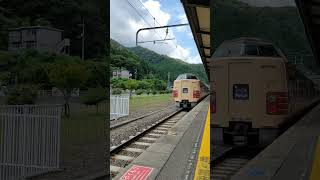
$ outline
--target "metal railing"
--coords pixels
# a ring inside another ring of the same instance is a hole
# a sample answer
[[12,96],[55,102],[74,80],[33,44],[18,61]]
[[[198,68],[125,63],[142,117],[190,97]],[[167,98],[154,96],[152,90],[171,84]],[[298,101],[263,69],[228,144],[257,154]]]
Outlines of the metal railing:
[[10,105],[6,106],[0,106],[0,180],[12,180],[21,179],[24,177],[47,172],[58,169],[59,168],[60,152],[60,126],[62,107],[59,105]]
[[129,115],[129,104],[130,100],[129,95],[111,95],[110,98],[110,119],[117,119],[121,117]]

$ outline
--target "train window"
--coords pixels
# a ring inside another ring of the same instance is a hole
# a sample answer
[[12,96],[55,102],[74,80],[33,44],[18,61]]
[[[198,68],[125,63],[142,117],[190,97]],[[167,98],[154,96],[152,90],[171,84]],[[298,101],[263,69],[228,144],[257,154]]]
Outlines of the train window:
[[188,77],[187,75],[187,79],[197,79],[197,77],[193,75],[189,75]]
[[244,54],[250,56],[258,56],[258,50],[256,45],[247,45],[245,46],[245,50]]
[[178,76],[176,80],[187,79],[196,79],[197,80],[198,79],[195,75],[191,74],[182,74]]
[[261,56],[276,57],[280,57],[280,56],[277,52],[275,48],[271,45],[261,45],[258,47],[259,51],[259,55]]
[[213,55],[213,57],[224,57],[239,56],[241,51],[241,46],[242,48],[241,44],[237,43],[225,43],[227,44],[223,44],[219,47],[217,49]]

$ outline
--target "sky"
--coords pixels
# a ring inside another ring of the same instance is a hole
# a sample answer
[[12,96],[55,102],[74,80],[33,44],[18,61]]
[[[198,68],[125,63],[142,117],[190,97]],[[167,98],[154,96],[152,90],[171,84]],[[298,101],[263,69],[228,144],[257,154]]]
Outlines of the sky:
[[[124,46],[131,47],[135,46],[135,42],[136,32],[138,29],[152,26],[160,26],[184,23],[188,23],[183,7],[180,0],[110,0],[110,32],[111,38],[117,41]],[[182,27],[170,28],[168,29],[169,33],[166,37],[166,29],[153,30],[147,31],[141,31],[139,34],[139,41],[149,41],[162,39],[166,38],[175,40],[170,40],[159,43],[144,43],[138,44],[141,46],[170,57],[179,59],[189,63],[202,63],[189,26],[180,26]]]
[[[141,28],[156,26],[160,26],[184,23],[188,23],[183,7],[180,0],[110,0],[110,32],[111,38],[117,41],[123,45],[129,47],[135,46],[135,41],[136,31]],[[145,31],[141,31],[139,34],[139,41],[149,41],[162,39],[166,38],[175,40],[170,40],[159,43],[143,43],[138,45],[154,51],[160,54],[166,55],[170,57],[179,59],[189,63],[202,63],[189,26],[182,26],[184,27],[169,28],[169,32],[166,37],[166,30],[164,29]],[[270,6],[274,7],[287,6],[294,6],[294,0],[239,0],[254,6]]]

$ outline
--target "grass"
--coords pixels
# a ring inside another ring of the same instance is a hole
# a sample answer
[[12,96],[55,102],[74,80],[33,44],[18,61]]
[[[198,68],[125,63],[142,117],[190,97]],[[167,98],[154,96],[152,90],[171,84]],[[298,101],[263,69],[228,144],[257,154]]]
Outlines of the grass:
[[171,95],[172,94],[157,94],[155,95],[145,95],[133,96],[130,101],[130,111],[135,111],[141,109],[148,108],[157,105],[163,105],[168,104],[168,103],[173,101]]
[[86,107],[85,105],[79,103],[74,103],[70,105],[71,111],[71,116],[68,118],[63,115],[61,124],[62,129],[61,134],[62,132],[61,141],[62,139],[62,144],[66,146],[71,145],[78,144],[78,145],[82,144],[101,143],[104,139],[104,121],[106,120],[108,111],[107,103],[106,102],[99,104],[99,111],[97,112],[95,106],[90,106]]

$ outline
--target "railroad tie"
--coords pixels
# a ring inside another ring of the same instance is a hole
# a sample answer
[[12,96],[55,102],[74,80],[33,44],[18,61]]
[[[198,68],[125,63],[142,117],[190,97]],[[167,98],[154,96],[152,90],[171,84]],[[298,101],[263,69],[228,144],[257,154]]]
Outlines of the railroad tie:
[[147,137],[143,137],[140,139],[152,141],[156,141],[158,139],[156,138],[151,138]]
[[156,127],[158,128],[156,129],[163,130],[167,131],[169,128],[160,127]]
[[160,125],[160,127],[167,128],[172,128],[172,125],[168,125],[162,124],[164,125]]
[[216,167],[215,168],[214,166],[213,171],[218,170],[224,170],[235,171],[239,169],[238,167],[232,167],[226,166],[222,167],[218,166]]
[[152,130],[157,133],[162,133],[162,134],[166,133],[166,131],[160,130]]
[[127,161],[131,161],[135,158],[134,157],[122,155],[117,155],[113,156],[114,159]]
[[110,171],[113,172],[119,172],[121,169],[121,167],[110,165]]
[[164,123],[160,126],[168,126],[172,127],[175,123],[171,122],[173,123]]
[[223,169],[219,170],[217,169],[213,169],[213,173],[227,175],[229,175],[236,171],[237,170],[229,170]]
[[158,134],[150,133],[146,135],[157,137],[160,137],[161,135],[162,134]]
[[214,180],[218,179],[216,180],[221,179],[227,179],[229,175],[221,174],[217,174],[213,172],[212,172],[211,176],[212,180]]
[[125,148],[127,149],[123,149],[126,151],[138,153],[142,153],[144,150],[143,149],[135,148]]
[[150,146],[151,144],[152,143],[140,142],[134,142],[134,144],[139,145],[146,146]]

